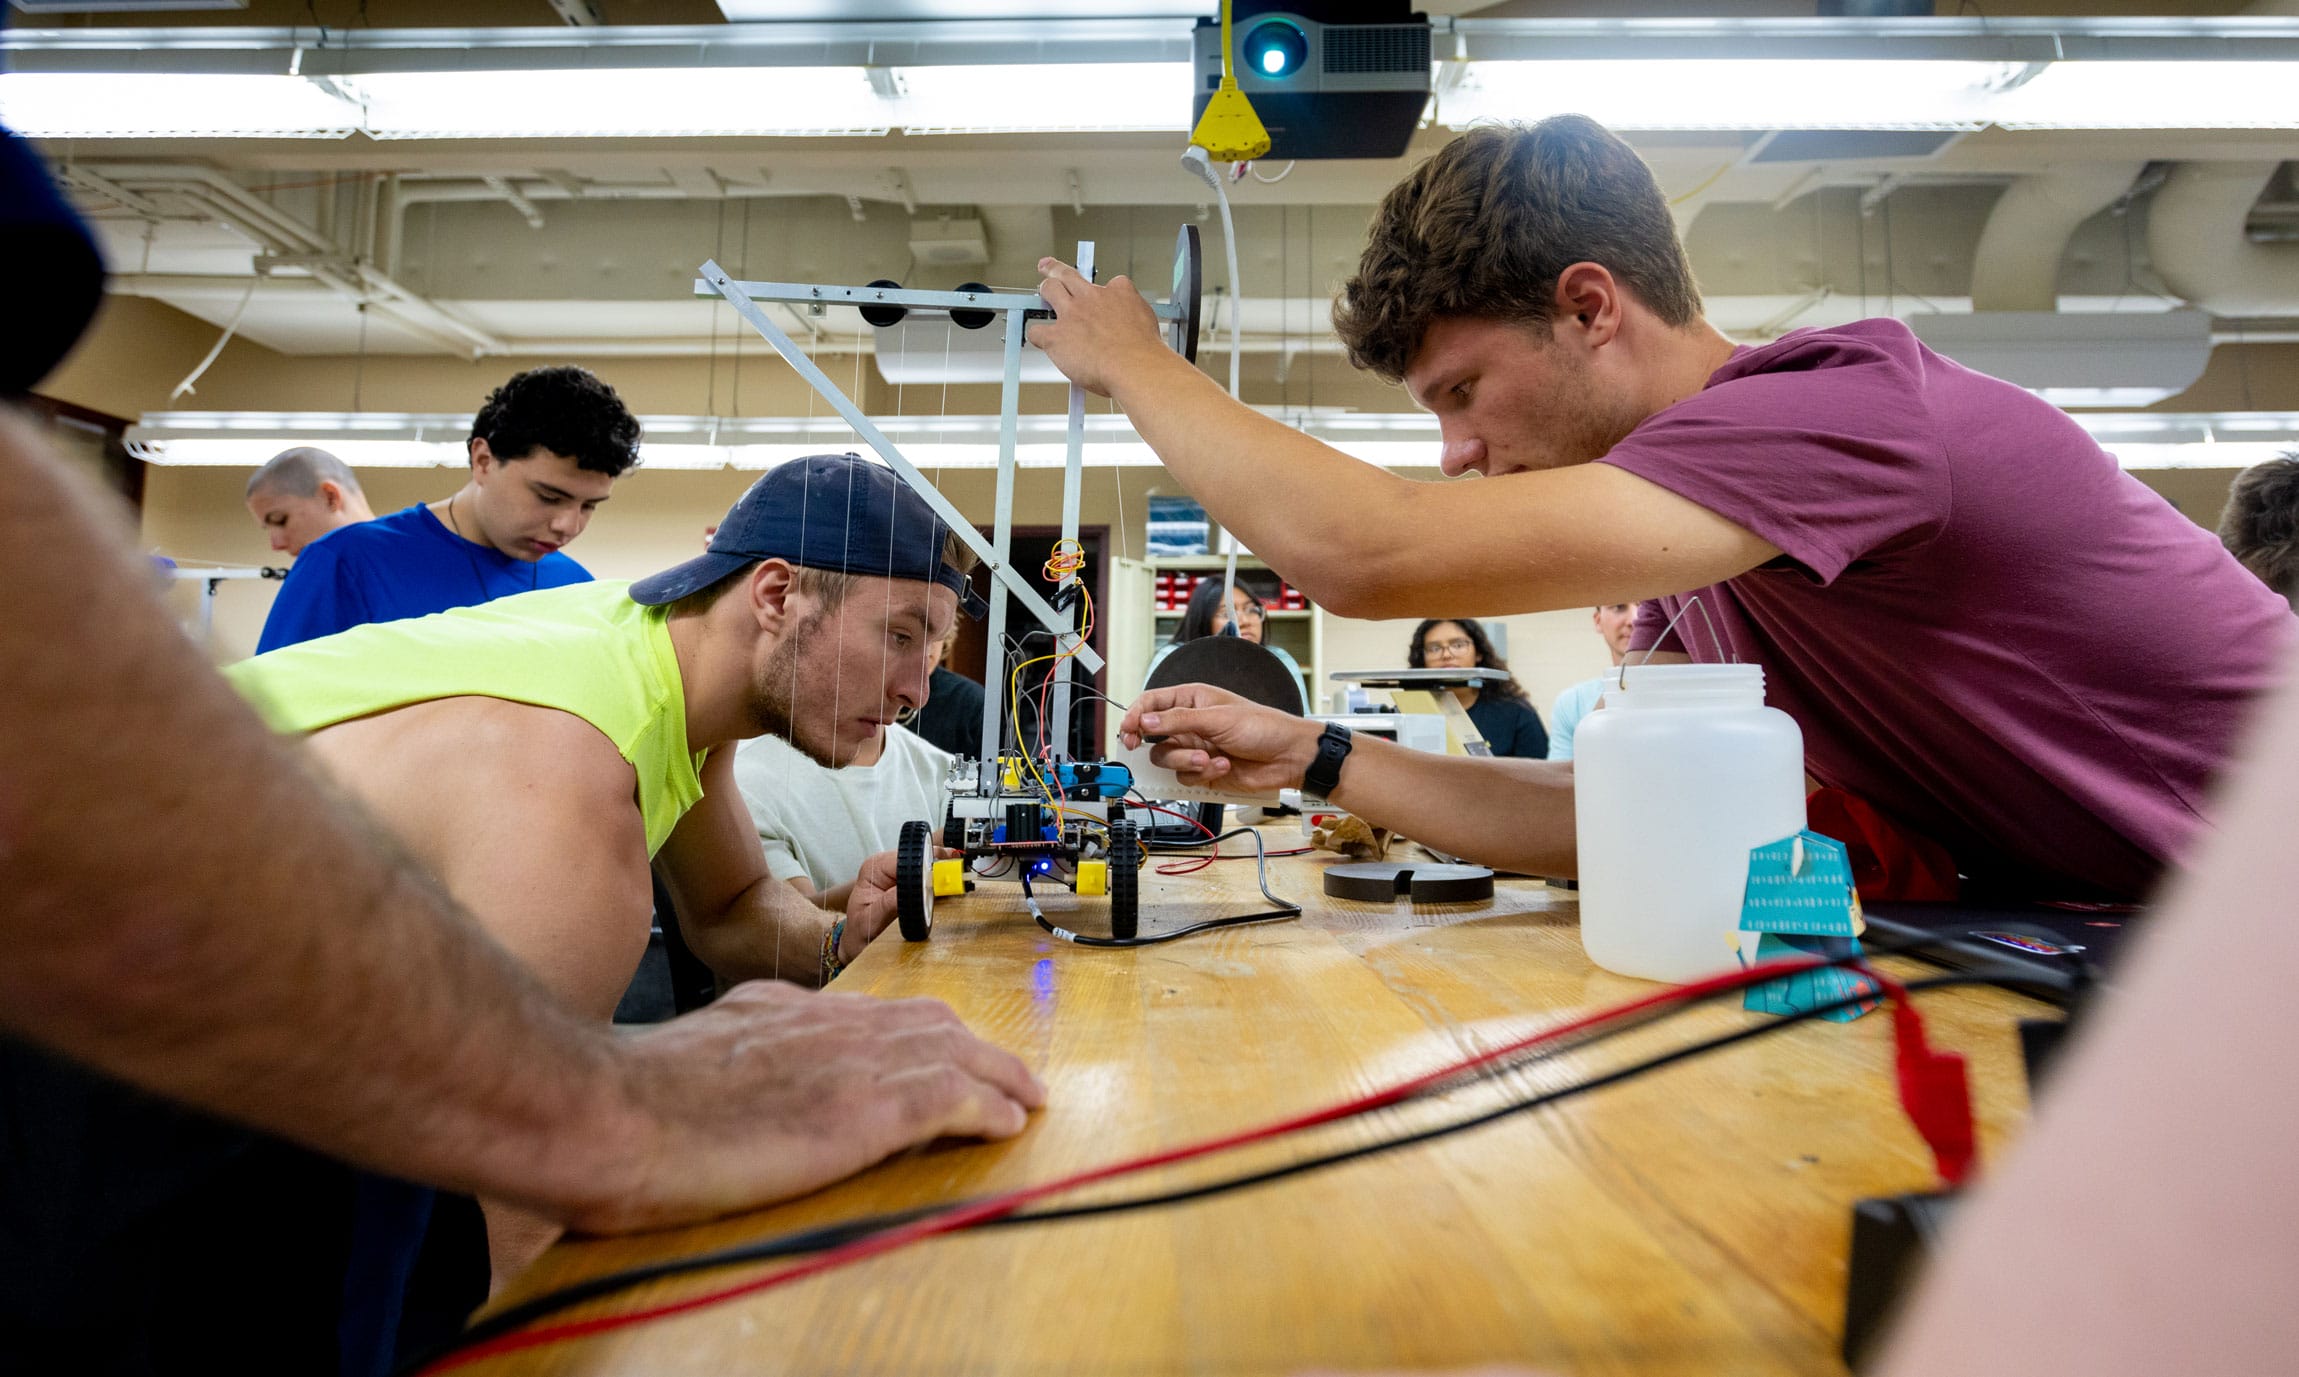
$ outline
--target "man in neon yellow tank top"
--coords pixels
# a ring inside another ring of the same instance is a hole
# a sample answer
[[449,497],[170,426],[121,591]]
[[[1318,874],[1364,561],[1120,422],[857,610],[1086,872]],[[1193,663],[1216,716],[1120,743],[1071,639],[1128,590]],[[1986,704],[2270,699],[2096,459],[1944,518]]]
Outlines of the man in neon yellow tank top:
[[[732,508],[703,556],[634,584],[586,583],[346,632],[254,658],[228,673],[276,731],[305,734],[314,759],[503,943],[573,1007],[607,1019],[642,955],[651,924],[650,860],[663,876],[689,945],[726,982],[764,977],[821,984],[893,919],[891,855],[867,862],[840,914],[818,908],[772,877],[733,774],[734,742],[773,733],[828,767],[845,763],[888,722],[925,701],[932,649],[966,601],[979,614],[963,568],[972,561],[938,518],[885,467],[849,456],[814,456],[770,470]],[[958,1068],[1003,1055],[975,1043],[956,1054]],[[497,1239],[498,1268],[533,1249]]]

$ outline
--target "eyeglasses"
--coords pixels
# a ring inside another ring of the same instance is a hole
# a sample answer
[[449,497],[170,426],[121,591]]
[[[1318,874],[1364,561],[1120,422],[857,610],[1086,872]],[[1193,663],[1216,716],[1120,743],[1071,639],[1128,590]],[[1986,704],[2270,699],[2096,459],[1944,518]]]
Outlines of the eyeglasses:
[[1424,643],[1424,655],[1445,655],[1469,653],[1474,651],[1474,644],[1471,640],[1458,638],[1444,641]]

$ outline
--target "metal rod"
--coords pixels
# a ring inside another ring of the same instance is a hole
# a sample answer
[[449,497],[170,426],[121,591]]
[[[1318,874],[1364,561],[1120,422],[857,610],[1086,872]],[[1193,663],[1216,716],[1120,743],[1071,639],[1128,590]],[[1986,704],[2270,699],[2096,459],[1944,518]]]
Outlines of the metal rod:
[[[1075,545],[1078,537],[1082,491],[1082,458],[1085,390],[1074,382],[1069,385],[1061,538]],[[1051,704],[1050,736],[1056,761],[1070,758],[1071,692],[1071,657],[1056,658],[1051,667],[1054,679],[1049,688]],[[1063,625],[1055,643],[1057,651],[1066,648],[1064,642],[1076,642],[1077,603],[1073,601],[1062,609]],[[1082,240],[1077,246],[1075,262],[1077,270],[1090,283],[1094,278],[1094,242]],[[1066,577],[1058,587],[1070,587],[1083,583],[1082,574]]]
[[[1008,310],[1051,311],[1042,297],[1034,293],[941,291],[920,289],[862,287],[764,281],[734,281],[752,300],[789,304],[839,304],[857,306],[892,306],[924,310]],[[1150,302],[1152,310],[1161,320],[1183,319],[1187,307],[1179,302]],[[720,295],[707,277],[694,283],[697,296]]]
[[[993,544],[1010,557],[1018,423],[1020,351],[1026,329],[1026,309],[1012,309],[1005,314],[1005,354],[1001,400],[1001,432],[995,496]],[[992,587],[989,603],[981,771],[981,785],[987,791],[997,788],[997,758],[1000,739],[1002,702],[1007,682],[1005,639],[1006,604],[999,588]],[[1048,630],[1060,630],[1061,620],[1051,616],[1039,619]],[[1027,755],[1028,744],[1017,739],[1017,749]]]

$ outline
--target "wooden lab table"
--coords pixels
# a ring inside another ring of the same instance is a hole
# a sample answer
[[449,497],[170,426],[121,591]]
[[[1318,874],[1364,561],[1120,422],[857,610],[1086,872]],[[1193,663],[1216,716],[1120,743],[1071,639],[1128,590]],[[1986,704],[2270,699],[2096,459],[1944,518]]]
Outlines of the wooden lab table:
[[[1199,1203],[936,1239],[825,1276],[676,1318],[493,1360],[469,1371],[604,1374],[1276,1374],[1314,1367],[1441,1367],[1509,1358],[1563,1373],[1835,1373],[1852,1202],[1932,1185],[1929,1154],[1902,1117],[1891,1084],[1889,1019],[1874,1014],[1847,1026],[1818,1022],[1443,1140]],[[878,941],[836,984],[841,990],[946,999],[974,1029],[1024,1056],[1049,1086],[1049,1104],[1016,1141],[919,1150],[807,1199],[712,1225],[645,1236],[561,1243],[517,1283],[511,1301],[601,1272],[855,1215],[1009,1188],[1347,1098],[1514,1034],[1657,988],[1594,969],[1578,945],[1574,897],[1531,880],[1503,881],[1492,903],[1415,909],[1324,899],[1319,856],[1272,862],[1275,890],[1305,905],[1306,917],[1117,952],[1058,943],[1030,922],[1010,882],[939,904],[931,942]],[[1936,1043],[1971,1055],[1983,1146],[1998,1151],[2026,1114],[2013,1023],[2041,1006],[1991,990],[1925,995]],[[1732,1000],[1453,1098],[1319,1131],[1319,1146],[1345,1144],[1590,1069],[1756,1021]],[[1262,908],[1251,860],[1225,860],[1191,877],[1143,873],[1143,931]],[[771,1263],[653,1284],[569,1313],[588,1315],[668,1301],[789,1264]],[[1306,1152],[1279,1144],[1099,1189],[1105,1194],[1227,1175]],[[1100,900],[1040,896],[1053,920],[1089,933],[1106,921]],[[1273,849],[1299,837],[1272,827]]]

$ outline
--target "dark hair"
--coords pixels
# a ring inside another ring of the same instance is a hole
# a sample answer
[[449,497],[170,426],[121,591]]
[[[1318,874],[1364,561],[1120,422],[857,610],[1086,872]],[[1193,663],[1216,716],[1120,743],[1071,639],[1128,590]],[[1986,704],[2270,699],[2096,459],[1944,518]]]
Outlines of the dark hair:
[[2217,531],[2224,545],[2244,566],[2274,590],[2299,607],[2299,451],[2287,451],[2277,457],[2254,464],[2236,475]]
[[1669,210],[1650,169],[1627,144],[1584,115],[1559,115],[1528,126],[1487,126],[1468,130],[1425,161],[1386,195],[1374,217],[1356,275],[1345,284],[1333,308],[1333,324],[1355,364],[1394,382],[1401,379],[1435,317],[1481,317],[1528,325],[1547,336],[1557,281],[1565,267],[1587,260],[1600,264],[1668,325],[1683,327],[1700,317],[1700,295]]
[[[1505,659],[1496,654],[1487,634],[1478,621],[1466,618],[1433,618],[1422,621],[1413,633],[1408,652],[1408,666],[1416,669],[1427,668],[1424,643],[1431,630],[1448,622],[1460,626],[1474,648],[1474,666],[1508,671],[1509,667]],[[1512,676],[1506,680],[1478,685],[1480,692],[1491,692],[1497,696],[1523,702],[1529,701],[1524,691]]]
[[[1213,619],[1216,611],[1226,605],[1225,585],[1221,579],[1207,578],[1198,584],[1193,592],[1170,643],[1177,644],[1213,635]],[[1263,606],[1259,598],[1241,583],[1237,586],[1258,610]]]
[[581,469],[618,477],[637,464],[641,427],[613,389],[587,370],[576,366],[551,366],[518,373],[492,392],[473,422],[471,439],[485,439],[498,460],[516,461],[530,456],[537,447],[574,460]]

